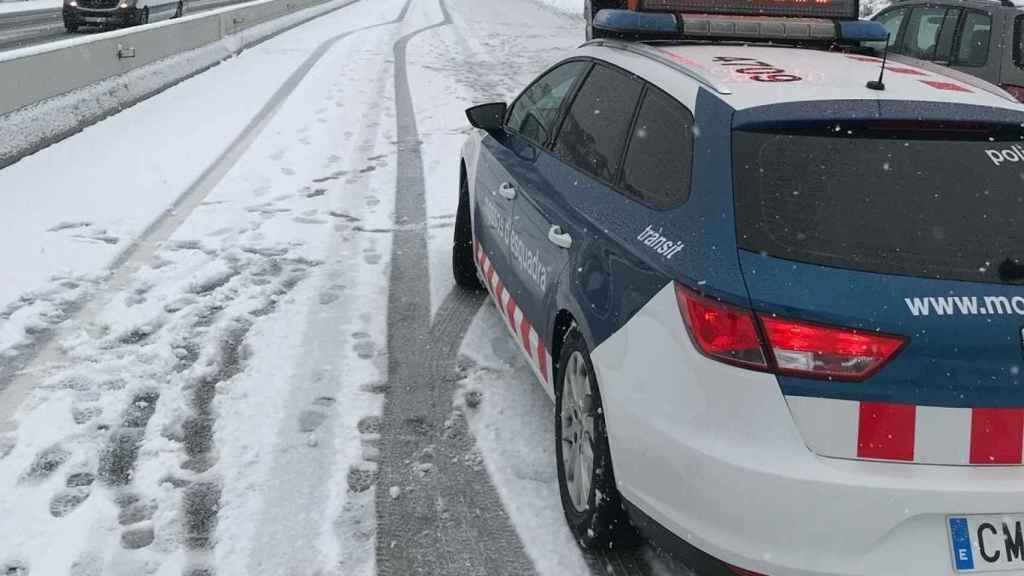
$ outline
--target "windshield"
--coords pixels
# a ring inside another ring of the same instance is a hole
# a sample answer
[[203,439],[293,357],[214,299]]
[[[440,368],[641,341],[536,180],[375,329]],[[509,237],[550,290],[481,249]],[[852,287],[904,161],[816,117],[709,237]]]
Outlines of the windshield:
[[734,135],[735,194],[738,245],[747,250],[793,260],[865,271],[984,282],[1018,281],[1017,275],[1000,276],[1000,263],[1024,258],[1024,183],[1024,146],[1016,130],[997,130],[982,125],[944,133],[942,126],[890,126],[882,139],[882,125],[847,125],[837,123],[791,133],[736,131]]

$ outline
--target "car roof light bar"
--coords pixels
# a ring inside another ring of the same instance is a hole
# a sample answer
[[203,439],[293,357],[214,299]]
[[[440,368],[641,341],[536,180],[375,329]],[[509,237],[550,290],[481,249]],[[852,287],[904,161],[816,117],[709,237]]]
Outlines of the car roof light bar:
[[888,40],[888,32],[881,23],[873,21],[856,20],[852,21],[838,21],[837,26],[840,39],[847,41],[883,42]]
[[853,42],[886,40],[886,32],[883,26],[877,22],[832,20],[819,18],[811,18],[731,16],[712,14],[677,14],[665,12],[644,12],[616,9],[603,9],[595,16],[593,26],[613,37],[634,40],[670,40],[703,39],[760,40],[802,42],[827,42],[840,41]]
[[598,12],[593,21],[594,28],[619,36],[662,39],[671,39],[681,37],[679,21],[675,14],[658,12],[641,12],[619,9],[603,9]]
[[683,36],[691,38],[718,38],[811,41],[829,41],[837,39],[836,25],[833,21],[824,19],[755,17],[742,17],[696,14],[685,14],[683,18]]
[[796,17],[856,20],[859,14],[859,0],[639,0],[638,5],[639,11],[657,11],[683,13],[692,13],[770,17]]

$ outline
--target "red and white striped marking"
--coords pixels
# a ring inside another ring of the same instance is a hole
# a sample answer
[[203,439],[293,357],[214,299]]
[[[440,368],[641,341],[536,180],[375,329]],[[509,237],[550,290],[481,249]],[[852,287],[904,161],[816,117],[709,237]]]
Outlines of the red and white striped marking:
[[491,263],[481,244],[474,239],[475,260],[494,302],[512,335],[521,345],[534,371],[545,387],[550,388],[553,380],[552,363],[549,352],[539,335],[520,308]]
[[[971,90],[957,83],[946,80],[917,80],[923,84],[939,90],[968,93],[972,93]],[[885,68],[886,72],[916,76],[930,76],[927,72],[907,66],[899,65],[893,65],[887,62]],[[847,58],[880,66],[883,60],[877,58],[857,55],[847,55]]]
[[815,453],[834,457],[952,465],[1018,465],[1024,463],[1024,408],[950,408],[788,396],[787,402],[804,440]]

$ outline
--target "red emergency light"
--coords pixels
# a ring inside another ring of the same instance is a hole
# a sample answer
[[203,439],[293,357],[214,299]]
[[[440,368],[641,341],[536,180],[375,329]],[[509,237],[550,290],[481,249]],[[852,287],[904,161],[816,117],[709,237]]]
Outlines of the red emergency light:
[[646,11],[660,11],[682,13],[695,13],[752,16],[799,17],[810,18],[841,19],[857,19],[859,15],[859,0],[630,0],[629,4],[630,8]]

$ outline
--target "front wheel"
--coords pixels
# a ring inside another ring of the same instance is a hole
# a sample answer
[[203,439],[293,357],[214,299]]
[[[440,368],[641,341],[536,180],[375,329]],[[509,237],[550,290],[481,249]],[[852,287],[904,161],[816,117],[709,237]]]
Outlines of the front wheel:
[[145,7],[138,11],[137,12],[135,25],[143,25],[148,24],[149,20],[149,12],[148,7]]
[[480,291],[483,287],[477,274],[475,263],[472,230],[470,198],[468,184],[465,177],[461,177],[459,199],[455,222],[452,255],[452,268],[456,285],[465,290]]
[[64,27],[68,33],[75,33],[79,28],[79,23],[76,21],[65,17],[64,22]]
[[635,535],[629,523],[616,487],[601,398],[588,347],[581,333],[576,329],[571,329],[562,347],[557,368],[555,426],[557,474],[563,508],[568,525],[581,546],[585,548],[609,548],[615,544],[635,542]]

